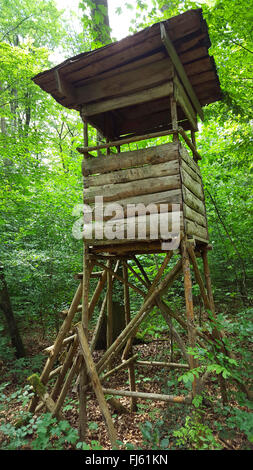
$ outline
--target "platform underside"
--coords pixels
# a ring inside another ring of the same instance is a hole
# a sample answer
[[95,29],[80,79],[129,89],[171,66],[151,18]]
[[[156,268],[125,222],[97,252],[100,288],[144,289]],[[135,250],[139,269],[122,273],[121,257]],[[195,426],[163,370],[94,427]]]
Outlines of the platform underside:
[[[116,255],[126,255],[142,254],[165,253],[169,251],[173,251],[177,250],[169,245],[172,241],[171,239],[169,240],[144,240],[146,241],[135,240],[122,243],[122,240],[106,241],[97,242],[96,244],[88,246],[91,253],[102,253]],[[194,241],[195,250],[196,254],[201,251],[205,247],[210,247],[208,240],[201,239],[196,237],[192,237],[191,240],[195,240]],[[181,241],[183,237],[183,233],[182,232],[180,239]]]

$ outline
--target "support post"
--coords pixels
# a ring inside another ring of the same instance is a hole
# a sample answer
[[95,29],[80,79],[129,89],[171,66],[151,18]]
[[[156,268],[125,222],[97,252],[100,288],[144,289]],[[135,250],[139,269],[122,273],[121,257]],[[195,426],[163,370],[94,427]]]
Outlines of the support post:
[[[88,382],[87,369],[85,362],[82,360],[79,378],[79,384],[78,388],[79,398],[79,436],[81,441],[85,441],[87,430],[87,394],[85,390]],[[89,249],[87,243],[83,240],[83,276],[82,283],[83,287],[82,298],[82,325],[85,337],[88,338],[89,307],[89,278],[90,274],[89,269]],[[88,124],[84,121],[84,146],[88,146]]]
[[[173,94],[170,98],[171,119],[172,121],[172,130],[174,131],[178,131],[178,123],[177,108],[177,104],[174,96]],[[173,135],[173,142],[179,142],[178,132]]]
[[116,433],[110,413],[104,395],[94,362],[93,361],[86,336],[83,330],[82,324],[79,323],[77,326],[77,331],[79,339],[81,349],[84,359],[86,363],[86,367],[92,383],[93,388],[98,400],[102,414],[108,429],[108,432],[112,447],[117,447],[116,438]]
[[[129,288],[127,283],[128,281],[128,269],[127,265],[123,262],[123,277],[125,282],[124,283],[124,299],[125,317],[125,321],[126,325],[128,325],[131,319],[130,312],[130,303]],[[136,391],[135,374],[135,369],[134,362],[130,362],[128,368],[128,372],[130,388],[130,391]],[[136,411],[137,407],[137,401],[135,397],[131,397],[131,411]],[[129,353],[132,357],[133,352],[132,349],[132,343],[133,339],[132,337],[130,338],[131,344],[129,349]]]
[[[107,274],[107,324],[106,337],[106,341],[107,349],[111,346],[112,342],[113,334],[113,323],[112,302],[112,275],[110,271],[108,271]],[[111,271],[112,269],[112,261],[108,259],[108,267]],[[109,371],[112,367],[112,363],[110,360],[108,363],[108,369]]]
[[[188,340],[190,348],[194,348],[196,343],[196,335],[194,323],[194,311],[192,293],[192,283],[190,269],[190,262],[187,250],[187,240],[185,236],[181,242],[182,265],[183,269],[184,281],[185,299],[187,324],[188,332]],[[193,369],[197,366],[196,361],[191,354],[189,357],[190,364],[190,368]],[[192,391],[194,396],[196,393],[196,378],[194,378]]]

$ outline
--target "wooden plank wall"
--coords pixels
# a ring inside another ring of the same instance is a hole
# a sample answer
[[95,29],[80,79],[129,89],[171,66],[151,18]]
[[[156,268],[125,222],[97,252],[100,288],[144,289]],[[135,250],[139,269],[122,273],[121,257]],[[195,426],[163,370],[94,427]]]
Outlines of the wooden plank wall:
[[208,242],[208,234],[206,213],[204,193],[202,180],[200,170],[197,164],[190,156],[186,149],[181,144],[179,149],[180,159],[179,158],[180,165],[180,171],[182,186],[183,212],[184,216],[184,226],[186,234],[194,237],[202,241]]
[[[94,244],[102,244],[103,240],[94,240],[94,232],[97,228],[101,231],[104,226],[105,222],[110,225],[109,219],[112,218],[112,227],[116,218],[122,218],[122,214],[110,213],[110,203],[118,203],[123,207],[124,215],[121,226],[121,240],[113,239],[112,243],[123,243],[128,241],[126,237],[127,215],[137,224],[137,215],[134,207],[129,211],[129,205],[141,204],[145,206],[150,205],[150,213],[146,216],[145,207],[138,207],[138,221],[145,225],[147,236],[154,240],[154,233],[151,229],[152,223],[156,221],[156,212],[158,208],[159,219],[165,211],[170,212],[173,204],[180,204],[181,231],[185,230],[188,235],[197,237],[201,240],[207,240],[207,229],[202,182],[198,166],[189,155],[185,148],[176,142],[159,146],[111,155],[96,157],[88,157],[84,159],[83,169],[84,183],[84,203],[89,205],[94,209],[95,198],[103,195],[104,211],[102,220],[96,220],[93,225],[92,240]],[[171,213],[168,219],[168,231],[171,231],[172,223]]]

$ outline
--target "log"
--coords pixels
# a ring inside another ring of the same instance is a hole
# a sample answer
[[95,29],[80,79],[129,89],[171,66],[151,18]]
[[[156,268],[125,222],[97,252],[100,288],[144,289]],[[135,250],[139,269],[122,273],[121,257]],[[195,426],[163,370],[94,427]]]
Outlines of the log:
[[149,393],[134,391],[120,390],[116,390],[108,388],[104,388],[102,389],[105,394],[132,397],[151,400],[154,401],[162,401],[170,403],[175,403],[190,404],[192,399],[190,395],[186,396],[177,396],[161,394]]
[[[101,293],[104,287],[107,277],[106,271],[103,271],[103,273],[96,287],[93,295],[91,300],[89,304],[89,319],[91,319],[93,313]],[[83,277],[83,273],[79,273],[81,279]]]
[[[176,131],[178,131],[178,120],[177,105],[175,97],[175,87],[173,83],[173,93],[171,97],[170,98],[170,111],[171,115],[172,129]],[[173,142],[179,142],[179,138],[178,133],[173,135]]]
[[[124,261],[123,260],[123,265],[132,272],[137,279],[146,287],[148,288],[151,284],[150,282],[148,283],[144,280],[143,279],[134,269],[130,264]],[[126,278],[128,279],[128,275]]]
[[183,184],[199,199],[202,201],[204,200],[204,196],[202,186],[201,184],[192,179],[190,175],[181,167],[180,170],[181,175]]
[[[37,397],[41,399],[50,413],[53,413],[55,408],[55,403],[52,398],[48,394],[45,386],[41,381],[38,375],[36,374],[32,374],[27,380],[29,383],[33,388]],[[60,419],[62,419],[62,417],[59,412],[56,416]]]
[[80,367],[81,361],[81,356],[76,356],[68,375],[62,388],[61,387],[61,391],[54,408],[52,412],[53,416],[59,416],[60,410],[63,405],[64,401],[75,375],[78,373]]
[[136,361],[136,365],[141,366],[147,366],[151,367],[154,366],[168,368],[177,369],[189,369],[189,365],[188,364],[174,363],[171,362],[171,363],[155,361]]
[[[98,272],[94,272],[90,273],[90,278],[100,278],[102,276],[103,272],[104,271],[100,271]],[[82,279],[82,273],[78,273],[74,275],[74,278],[77,279]]]
[[[200,170],[197,164],[190,156],[186,148],[182,145],[180,145],[179,148],[179,154],[180,156],[187,164],[200,178],[201,180],[201,175]],[[180,129],[180,132],[185,141],[189,142],[191,144],[192,148],[194,148],[186,134],[183,130],[184,129]]]
[[185,204],[197,212],[205,216],[205,207],[203,201],[199,200],[194,194],[183,185],[182,188],[183,200]]
[[[188,334],[188,338],[189,346],[193,349],[196,345],[196,330],[194,322],[194,312],[192,292],[192,285],[190,267],[190,263],[188,254],[187,249],[187,242],[185,237],[181,242],[182,260],[182,264],[184,279],[184,289],[185,297],[186,313]],[[191,354],[189,357],[190,369],[197,367],[197,362]],[[192,385],[192,391],[194,396],[196,393],[196,389],[197,385],[196,381],[196,377],[194,375],[194,379]]]
[[[90,265],[89,249],[88,245],[84,241],[83,246],[83,275],[82,282],[83,286],[82,299],[82,318],[81,323],[84,336],[88,337],[88,328],[90,312],[89,307],[89,296],[90,274],[89,264]],[[87,432],[88,417],[87,416],[87,400],[86,385],[88,381],[87,369],[86,365],[83,360],[80,365],[79,386],[78,392],[79,398],[79,437],[81,441],[85,441]],[[94,266],[94,259],[90,261]]]
[[[139,68],[143,66],[148,65],[152,63],[154,67],[155,62],[156,62],[167,57],[164,51],[160,51],[156,52],[154,48],[153,54],[152,51],[147,55],[142,58],[133,58],[131,53],[130,61],[128,60],[125,64],[117,65],[122,62],[119,62],[115,67],[111,67],[107,70],[103,69],[102,74],[100,77],[96,74],[95,80],[96,78],[99,81],[103,81],[108,78],[112,77],[116,78],[120,73],[122,77],[125,72],[134,71],[137,67]],[[98,67],[95,61],[92,70],[92,77],[79,80],[78,83],[79,86],[86,85],[86,86],[94,83],[94,70]],[[75,75],[75,71],[71,77],[73,82]],[[104,58],[103,65],[108,59],[109,58]]]
[[129,410],[118,400],[112,397],[108,399],[107,398],[107,402],[110,407],[117,413],[122,414],[129,414]]
[[[76,334],[72,335],[68,337],[63,340],[62,345],[63,346],[70,343],[71,342],[76,338]],[[46,354],[51,354],[52,350],[53,352],[54,346],[55,345],[52,345],[48,347],[43,350],[43,352],[48,353]]]
[[76,326],[81,349],[84,359],[86,363],[88,374],[92,384],[95,393],[99,403],[100,409],[102,413],[103,417],[108,428],[108,432],[112,447],[117,447],[116,438],[116,433],[110,413],[104,396],[95,365],[92,358],[89,347],[88,342],[82,327],[80,323]]
[[75,333],[75,337],[72,345],[67,353],[66,358],[62,366],[56,382],[50,395],[54,401],[57,397],[59,393],[65,376],[73,361],[74,356],[76,353],[78,345],[77,336]]
[[73,64],[71,64],[68,71],[68,65],[65,69],[67,74],[71,74],[72,81],[78,81],[80,78],[80,67],[85,67],[85,79],[105,72],[105,71],[113,69],[119,66],[119,64],[126,64],[132,61],[134,62],[139,59],[140,56],[148,55],[158,49],[161,43],[160,34],[152,30],[146,31],[137,42],[134,36],[129,36],[126,41],[118,42],[115,49],[108,54],[108,48],[101,48],[96,50],[95,55],[92,51],[89,55],[88,61],[86,55],[76,64],[76,70],[73,69]]
[[[131,319],[130,302],[129,290],[128,283],[128,269],[127,265],[123,262],[123,267],[124,289],[124,297],[125,319],[125,324],[128,325]],[[128,373],[130,389],[131,391],[135,391],[136,389],[135,376],[135,372],[134,363],[131,361],[128,366]],[[137,409],[137,404],[136,399],[132,398],[131,401],[131,412],[136,411]],[[129,349],[129,354],[133,354],[132,347],[132,343],[133,337],[128,338],[130,342]],[[123,352],[122,359],[123,361],[123,359],[124,353]],[[126,359],[125,355],[124,359]]]
[[192,235],[197,238],[204,240],[207,242],[208,242],[208,234],[207,229],[201,226],[197,223],[187,219],[185,219],[185,226],[187,235]]
[[184,217],[206,228],[207,228],[207,223],[205,217],[192,209],[185,204],[184,203],[183,208]]
[[83,174],[88,177],[88,175],[109,173],[115,171],[120,171],[123,169],[127,169],[135,167],[141,167],[148,164],[155,165],[172,161],[178,159],[179,154],[178,149],[178,145],[171,143],[165,144],[155,147],[149,147],[145,149],[134,150],[112,155],[109,157],[101,156],[94,159],[86,158],[84,162]]
[[[99,77],[93,77],[90,81],[85,81],[83,86],[81,86],[75,89],[76,98],[75,100],[75,104],[82,104],[82,111],[85,115],[89,103],[96,102],[96,104],[100,104],[102,100],[110,99],[113,100],[117,97],[120,99],[132,93],[140,92],[141,89],[145,91],[149,88],[153,88],[163,82],[168,81],[173,77],[173,67],[166,57],[151,63],[143,64],[143,59],[137,67],[130,70],[125,70],[118,73],[114,72],[113,76],[107,76],[108,72]],[[160,58],[159,54],[153,56],[154,58]]]
[[180,178],[178,173],[178,175],[149,178],[142,179],[141,181],[132,181],[127,183],[117,184],[110,184],[102,186],[88,188],[83,190],[84,200],[85,204],[95,201],[95,197],[102,196],[104,201],[104,202],[111,201],[116,201],[124,198],[165,191],[172,189],[180,189]]
[[136,361],[138,357],[138,354],[136,354],[125,360],[120,364],[106,373],[104,374],[100,377],[100,381],[103,382],[112,375],[116,372],[117,372],[128,367],[131,363]]
[[59,366],[55,369],[51,371],[49,375],[49,379],[60,373],[61,370],[63,366],[62,364],[61,366]]
[[138,258],[134,255],[132,256],[134,257],[132,257],[136,264],[140,270],[145,280],[146,285],[149,287],[151,284],[150,280],[145,271]]
[[[106,295],[105,297],[102,304],[99,315],[92,338],[91,342],[90,347],[91,352],[93,352],[96,346],[100,333],[103,324],[104,318],[105,310],[107,302]],[[118,269],[119,265],[119,261],[117,261],[114,269],[114,273],[116,273]],[[114,276],[112,276],[112,284],[114,281]]]
[[165,176],[169,176],[179,174],[179,164],[178,160],[173,160],[162,163],[146,166],[136,167],[122,170],[118,170],[113,172],[104,174],[88,176],[85,179],[85,187],[89,187],[96,186],[94,187],[103,186],[109,184],[123,183],[150,178]]
[[[93,151],[104,149],[111,147],[117,147],[118,145],[122,145],[132,143],[143,140],[147,140],[153,138],[171,135],[179,133],[175,130],[166,130],[163,131],[147,134],[123,138],[119,140],[105,143],[99,145],[81,148],[76,148],[80,153],[85,154],[88,152]],[[86,162],[87,170],[91,170],[83,175],[85,176],[94,173],[100,173],[118,169],[127,168],[134,166],[134,162],[126,165],[129,156],[134,154],[130,151],[128,152],[124,152],[117,156],[110,156],[110,165],[112,160],[115,165],[119,158],[123,158],[123,166],[121,163],[115,167],[109,168],[107,170],[107,163],[104,171],[100,164],[106,159],[107,162],[109,164],[107,157],[96,157],[101,159],[99,165],[97,160],[86,158]],[[135,151],[135,159],[137,159],[136,167],[142,165],[140,164],[151,163],[152,161],[152,152],[159,150],[153,158],[154,163],[161,163],[161,161],[157,161],[160,152],[166,145],[168,154],[171,149],[173,158],[167,158],[162,161],[172,160],[177,158],[178,145],[170,143],[168,144],[164,144],[159,146],[142,149]],[[151,158],[151,161],[147,161],[143,163],[138,163],[138,158],[142,161],[144,153],[146,157],[149,153],[149,158]],[[92,168],[89,167],[92,162]],[[175,153],[173,155],[173,149]],[[94,164],[96,166],[94,169]]]
[[[54,363],[59,352],[62,346],[62,343],[66,335],[69,330],[77,308],[82,295],[82,283],[80,283],[72,302],[70,308],[66,317],[59,331],[53,347],[52,353],[47,361],[40,377],[40,381],[45,385],[47,382]],[[38,402],[38,398],[35,396],[32,400],[29,406],[29,411],[34,412]]]
[[[107,295],[106,293],[107,299],[107,320],[106,337],[106,341],[107,349],[111,346],[112,342],[113,332],[113,326],[112,305],[112,276],[111,272],[107,271]],[[112,270],[112,261],[109,259],[107,263],[109,269]],[[112,368],[112,364],[110,361],[108,364],[108,368],[110,369]]]
[[184,129],[183,128],[179,128],[179,132],[180,134],[183,138],[188,146],[191,150],[193,154],[193,158],[194,157],[192,161],[195,163],[203,158],[201,156],[199,153],[196,149],[192,142],[188,137]]
[[100,245],[97,242],[95,246],[93,243],[92,252],[97,255],[102,252],[106,251],[111,254],[115,254],[118,256],[130,256],[130,257],[134,254],[144,254],[163,253],[164,255],[164,250],[161,245],[161,241],[153,241],[148,240],[145,242],[141,241],[131,242],[127,243],[125,240],[124,244],[107,244],[102,242]]
[[123,243],[132,240],[168,240],[175,237],[180,236],[180,231],[183,230],[183,214],[181,210],[179,213],[179,223],[178,232],[173,221],[172,213],[164,213],[145,215],[138,217],[131,217],[123,219],[116,219],[118,220],[111,219],[105,222],[95,222],[92,226],[92,233],[85,233],[86,241],[92,241],[95,245],[97,241],[101,243],[101,239],[111,244],[119,242]]
[[[108,272],[114,277],[124,283],[124,278],[118,274],[114,269],[114,271],[110,268],[102,263],[98,261],[96,261],[96,264],[102,268],[104,268],[105,271]],[[138,294],[143,295],[144,295],[143,291],[136,286],[130,282],[127,282],[128,286],[130,287],[138,293]]]
[[[172,324],[172,318],[170,317],[173,317],[171,310],[167,305],[161,298],[160,296],[157,296],[156,300],[156,304],[161,311],[162,314],[169,327],[172,334],[175,338],[178,343],[178,344],[181,349],[182,353],[185,358],[188,363],[189,361],[189,357],[187,354],[185,346],[183,341],[178,333],[175,329]],[[148,285],[149,287],[151,284],[147,276],[145,271],[140,264],[136,258],[136,260],[145,278]],[[125,350],[127,349],[127,345],[126,344]],[[180,324],[182,324],[181,319],[180,320]],[[144,281],[142,281],[144,285],[145,285]],[[187,328],[187,326],[185,323],[185,327]],[[166,257],[165,260],[166,262]]]
[[[149,206],[149,212],[153,214],[156,210],[159,212],[170,212],[172,209],[172,204],[182,204],[182,193],[181,189],[177,189],[157,193],[138,196],[126,198],[118,200],[112,202],[120,204],[123,210],[125,216],[133,216],[135,210],[139,215],[143,215],[147,213],[147,206]],[[110,203],[104,203],[104,213],[107,214],[109,213]],[[115,213],[115,220],[118,216]],[[105,221],[108,217],[104,216]],[[167,204],[167,208],[163,205]],[[152,206],[155,205],[155,208]]]
[[192,179],[201,184],[202,184],[202,180],[198,173],[196,173],[181,157],[180,162],[180,164],[184,171],[188,173],[189,177],[190,175]]

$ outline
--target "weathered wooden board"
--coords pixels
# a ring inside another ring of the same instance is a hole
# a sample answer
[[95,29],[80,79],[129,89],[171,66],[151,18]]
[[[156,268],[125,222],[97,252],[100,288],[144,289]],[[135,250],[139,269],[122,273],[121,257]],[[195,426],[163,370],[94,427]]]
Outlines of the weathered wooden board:
[[[179,204],[182,209],[182,192],[181,189],[172,190],[159,193],[149,194],[126,198],[120,200],[116,200],[112,203],[118,203],[122,207],[125,216],[127,209],[129,213],[133,213],[135,207],[138,212],[141,215],[146,212],[146,208],[149,207],[152,212],[152,205],[156,205],[158,212],[165,209],[161,206],[167,204],[168,206],[168,211],[171,211],[172,207],[172,204]],[[118,215],[110,212],[112,208],[110,203],[104,203],[104,210],[105,218],[111,217],[115,217]],[[93,209],[94,212],[94,206],[90,205]]]
[[[86,241],[95,241],[93,242],[104,240],[113,243],[121,240],[126,242],[133,240],[137,241],[140,240],[155,240],[160,239],[167,240],[173,236],[177,236],[177,228],[173,223],[172,213],[164,213],[160,214],[153,214],[127,218],[104,222],[102,221],[97,221],[92,224],[92,229],[89,234],[86,230]],[[179,232],[183,231],[183,214],[181,210],[179,214],[180,217]]]
[[147,164],[158,164],[178,158],[178,143],[170,143],[154,147],[126,152],[111,156],[91,158],[86,158],[83,165],[83,176],[94,174],[112,172],[112,171],[141,166]]
[[127,169],[114,171],[110,173],[89,176],[85,178],[85,187],[97,186],[111,184],[124,183],[132,181],[163,176],[169,176],[179,174],[179,164],[178,160],[173,160],[168,162],[157,164],[131,168]]
[[185,186],[197,197],[201,200],[203,201],[204,200],[204,196],[202,186],[199,182],[195,181],[181,166],[180,170],[182,181]]
[[202,181],[199,175],[193,170],[192,169],[183,159],[181,159],[180,164],[180,165],[185,172],[188,173],[189,177],[190,175],[192,179],[201,184],[202,184]]
[[207,229],[201,226],[195,222],[185,219],[185,226],[187,235],[192,235],[196,237],[200,237],[201,239],[209,241],[208,240],[208,236]]
[[202,201],[199,199],[190,191],[183,185],[182,188],[183,197],[183,201],[191,208],[197,212],[203,215],[205,215],[205,207],[203,201]]
[[184,217],[187,219],[197,223],[198,224],[206,228],[207,225],[205,216],[204,216],[201,214],[200,214],[185,204],[184,203],[183,208]]
[[179,150],[180,155],[181,157],[194,172],[201,178],[201,175],[200,170],[198,166],[195,161],[191,158],[186,148],[182,145],[180,145]]
[[76,97],[76,104],[90,103],[90,102],[108,98],[112,98],[116,96],[121,96],[155,86],[171,79],[173,75],[173,68],[169,60],[166,58],[156,62],[138,67],[135,69],[116,74],[107,78],[93,79],[92,83],[84,85],[75,89]]
[[202,58],[206,58],[207,56],[207,48],[204,46],[200,46],[200,47],[192,49],[180,54],[179,57],[180,61],[185,65],[185,64],[193,62],[195,60]]
[[97,114],[119,109],[123,108],[127,106],[131,106],[142,103],[165,97],[170,96],[173,92],[173,85],[172,81],[165,82],[165,83],[139,91],[127,94],[126,96],[113,97],[96,103],[83,104],[82,108],[82,112],[84,116],[92,116]]
[[200,46],[205,46],[206,48],[210,47],[211,43],[209,38],[202,32],[203,33],[195,33],[193,37],[192,38],[188,38],[187,41],[181,41],[177,44],[176,49],[179,56],[181,59],[181,53],[182,55],[185,51],[194,50],[193,48]]
[[[153,26],[145,29],[118,42],[87,53],[83,53],[69,60],[65,61],[64,66],[64,73],[68,79],[74,74],[74,79],[77,80],[76,74],[81,74],[87,77],[97,75],[118,65],[150,53],[161,46],[161,41],[159,24],[154,24]],[[204,33],[205,38],[208,38],[205,28],[203,30],[203,19],[197,10],[193,11],[191,10],[179,16],[174,17],[165,22],[170,36],[173,41],[177,41],[176,49],[180,52],[189,47],[195,47],[188,35],[199,38]],[[49,70],[38,75],[38,80],[45,85],[50,82]]]
[[212,65],[210,59],[210,57],[205,57],[207,58],[197,60],[195,61],[185,65],[184,68],[188,77],[190,78],[192,75],[196,75],[203,72],[211,71],[212,69]]
[[164,191],[171,189],[177,189],[181,187],[180,175],[174,175],[172,176],[165,176],[161,177],[151,178],[144,179],[140,181],[134,181],[127,183],[112,184],[84,189],[84,202],[86,203],[93,202],[96,196],[103,196],[104,201],[113,201],[128,197],[137,196],[143,194],[147,194],[159,192]]
[[133,71],[138,68],[148,65],[153,64],[154,68],[156,66],[156,62],[166,58],[165,52],[161,50],[157,52],[151,53],[151,54],[140,58],[140,57],[136,58],[132,57],[129,63],[123,64],[117,64],[117,67],[113,67],[106,71],[106,70],[101,73],[95,77],[93,76],[89,78],[85,78],[80,80],[74,81],[74,77],[75,76],[71,75],[71,81],[74,82],[74,86],[78,88],[82,86],[87,86],[94,83],[94,79],[98,83],[105,80],[109,78],[118,76],[119,74],[123,74],[130,71]]

